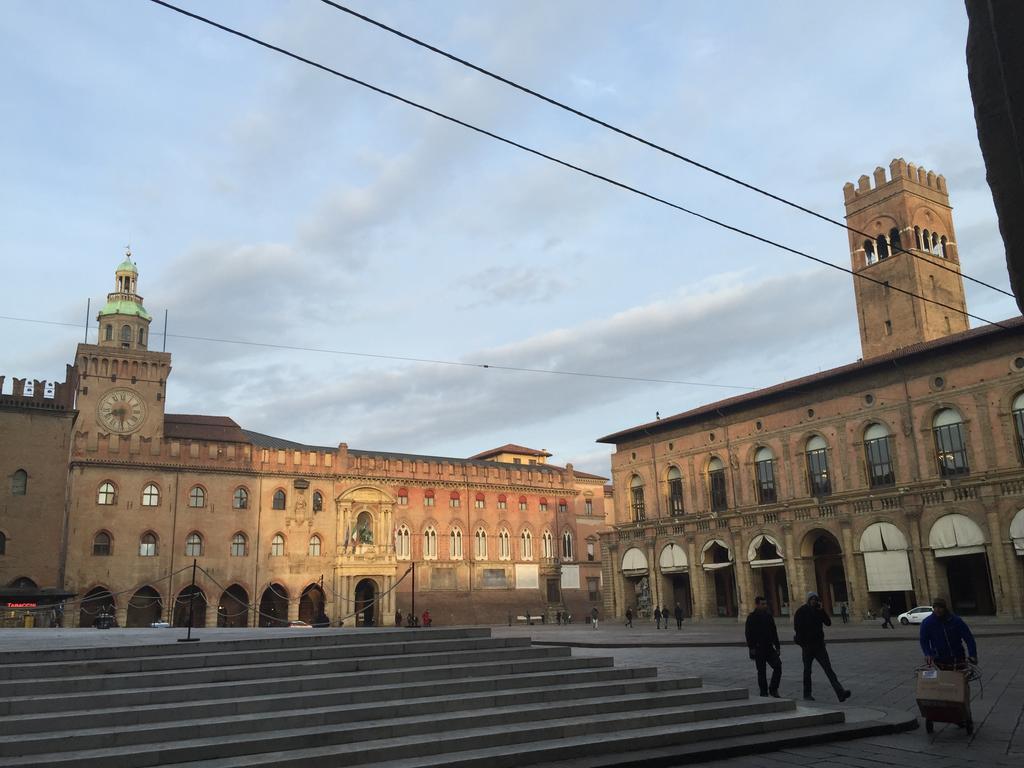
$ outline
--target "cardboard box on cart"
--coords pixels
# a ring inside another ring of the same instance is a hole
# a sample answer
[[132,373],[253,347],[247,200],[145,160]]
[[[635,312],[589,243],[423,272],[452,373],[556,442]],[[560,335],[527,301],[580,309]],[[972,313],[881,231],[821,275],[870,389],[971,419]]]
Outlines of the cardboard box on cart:
[[946,704],[953,703],[962,704],[968,701],[969,690],[965,675],[960,671],[948,671],[935,668],[930,668],[918,671],[916,697],[919,703],[928,702],[934,702],[938,704]]

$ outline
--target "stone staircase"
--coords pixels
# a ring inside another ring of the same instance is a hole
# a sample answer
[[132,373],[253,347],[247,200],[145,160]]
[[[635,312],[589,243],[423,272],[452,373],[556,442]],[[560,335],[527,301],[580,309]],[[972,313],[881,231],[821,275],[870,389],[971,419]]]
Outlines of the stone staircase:
[[707,688],[699,678],[659,678],[654,668],[614,667],[611,658],[573,658],[569,648],[532,646],[527,638],[492,638],[487,628],[296,630],[294,635],[246,636],[230,640],[7,653],[0,664],[0,766],[136,768],[146,766],[345,766],[352,765],[501,767],[573,760],[590,765],[621,765],[644,754],[648,765],[670,755],[675,762],[720,748],[723,739],[763,751],[768,743],[809,734],[850,733],[842,712],[798,707],[790,700],[750,697],[745,689]]

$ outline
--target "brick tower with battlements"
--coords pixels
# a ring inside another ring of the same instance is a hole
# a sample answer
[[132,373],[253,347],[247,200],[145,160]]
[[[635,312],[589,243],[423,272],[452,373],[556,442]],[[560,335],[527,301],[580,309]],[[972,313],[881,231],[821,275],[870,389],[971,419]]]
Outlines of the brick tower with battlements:
[[[876,168],[872,177],[861,175],[857,185],[846,183],[844,194],[853,272],[870,276],[875,282],[855,277],[854,284],[863,358],[869,358],[969,329],[964,289],[945,177],[900,159],[892,160],[888,179],[883,167]],[[917,297],[902,293],[894,287],[915,293]]]

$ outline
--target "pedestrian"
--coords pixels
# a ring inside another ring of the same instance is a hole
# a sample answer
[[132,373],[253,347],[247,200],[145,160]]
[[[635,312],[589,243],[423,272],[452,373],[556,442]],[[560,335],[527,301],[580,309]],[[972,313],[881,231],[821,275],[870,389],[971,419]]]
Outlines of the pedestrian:
[[595,605],[592,610],[591,615],[592,625],[595,630],[598,628],[598,609]]
[[977,663],[978,657],[975,639],[970,629],[963,619],[949,611],[946,601],[941,598],[935,598],[932,603],[933,613],[922,621],[920,632],[920,644],[928,665],[934,664],[943,669],[952,669],[964,665],[965,660],[973,664]]
[[661,623],[662,613],[660,609],[656,606],[654,610],[654,619],[656,623],[656,628],[659,629],[661,628]]
[[670,614],[667,606],[662,606],[662,615],[664,626],[663,628],[666,630],[669,628],[669,620]]
[[677,601],[675,609],[675,617],[677,625],[677,629],[681,630],[684,618],[684,614],[681,605]]
[[832,667],[825,643],[823,626],[831,626],[831,620],[823,608],[818,594],[812,591],[807,594],[807,602],[796,611],[793,621],[795,633],[794,642],[802,648],[803,672],[803,696],[805,700],[813,701],[811,677],[813,661],[817,661],[825,672],[840,702],[846,701],[852,693],[842,687]]
[[429,609],[423,611],[422,618],[422,622],[421,626],[425,628],[431,627],[432,623],[432,619],[430,614]]
[[891,621],[891,607],[888,601],[884,601],[881,608],[881,613],[883,620],[882,628],[886,628],[886,627],[894,629],[894,626]]
[[556,623],[559,625],[563,624],[562,623],[562,612],[557,610],[556,615]]
[[[761,696],[779,697],[778,689],[781,678],[782,668],[780,653],[780,643],[775,623],[766,599],[758,595],[755,599],[755,608],[746,618],[745,633],[750,658],[755,661],[759,691]],[[770,684],[767,679],[766,666],[771,666],[772,674]]]
[[843,624],[847,624],[849,620],[848,604],[844,601],[841,605],[841,616]]
[[396,608],[395,619],[395,627],[402,627],[403,616],[401,610]]
[[633,613],[631,607],[627,607],[625,614],[626,623],[625,624],[626,627],[632,628],[633,624]]

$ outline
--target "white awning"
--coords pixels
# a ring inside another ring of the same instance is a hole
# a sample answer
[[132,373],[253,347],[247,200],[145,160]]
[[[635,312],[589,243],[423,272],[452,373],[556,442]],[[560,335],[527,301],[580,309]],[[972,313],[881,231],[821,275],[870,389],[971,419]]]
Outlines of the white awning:
[[936,521],[929,534],[929,546],[933,549],[935,557],[947,557],[978,553],[984,553],[985,537],[980,527],[969,518],[961,514],[948,514]]
[[[702,549],[701,556],[701,563],[704,570],[714,570],[729,567],[733,564],[734,556],[730,547],[722,539],[712,539],[705,543]],[[721,563],[709,562],[707,559],[708,553],[716,544],[727,552],[728,556],[728,562]]]
[[908,550],[909,546],[904,535],[897,526],[888,522],[880,522],[868,526],[863,533],[860,540],[860,551],[865,552],[879,552],[903,550]]
[[884,551],[864,552],[865,567],[869,592],[896,592],[913,590],[908,556],[905,550],[899,551]]
[[1010,537],[1018,556],[1024,556],[1024,509],[1017,512],[1012,521],[1010,527]]
[[629,549],[624,553],[622,563],[622,573],[627,576],[648,575],[648,563],[644,554],[639,548],[634,547]]
[[[748,559],[749,565],[753,568],[759,568],[779,566],[784,564],[784,557],[782,548],[777,541],[772,536],[765,534],[760,534],[753,539],[748,548]],[[765,541],[774,546],[779,556],[777,558],[765,559],[758,558],[758,550]]]
[[684,549],[675,543],[669,543],[662,550],[659,560],[660,570],[664,573],[680,573],[688,571],[688,560]]

